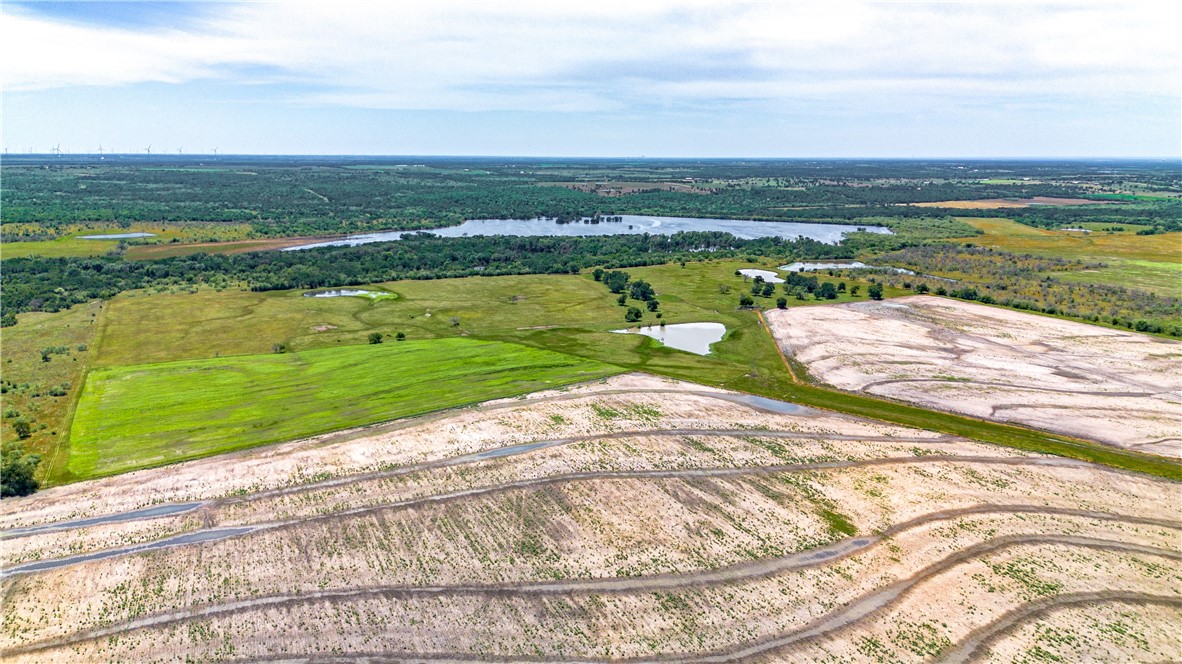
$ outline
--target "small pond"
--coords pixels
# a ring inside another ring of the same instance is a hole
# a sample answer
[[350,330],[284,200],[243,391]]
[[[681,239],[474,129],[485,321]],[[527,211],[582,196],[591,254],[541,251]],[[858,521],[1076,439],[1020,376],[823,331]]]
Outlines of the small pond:
[[457,226],[413,231],[397,231],[362,234],[335,240],[307,244],[283,249],[288,251],[330,246],[354,246],[369,243],[399,240],[406,234],[425,232],[444,237],[489,236],[589,236],[635,234],[671,235],[682,231],[716,231],[729,233],[741,239],[780,237],[787,239],[805,237],[831,244],[839,243],[845,234],[861,230],[874,233],[891,234],[890,229],[883,227],[834,224],[699,218],[661,217],[642,215],[622,215],[599,219],[585,219],[574,222],[560,222],[553,218],[530,219],[491,219],[469,220]]
[[870,265],[857,261],[847,261],[843,262],[796,262],[779,267],[779,269],[790,272],[827,270],[832,269],[882,269],[891,270],[903,274],[916,274],[913,271],[901,268],[877,266]]
[[337,297],[362,297],[377,298],[385,293],[355,289],[331,289],[329,290],[308,291],[303,294],[304,297],[326,298]]
[[130,232],[130,233],[78,236],[77,239],[94,240],[112,240],[138,238],[153,237],[157,234],[146,232]]
[[726,331],[725,325],[718,323],[704,322],[700,323],[684,323],[661,326],[647,326],[629,329],[613,330],[614,333],[633,334],[641,334],[657,340],[667,346],[681,350],[701,355],[707,355],[710,351],[710,345],[721,340]]
[[777,273],[769,270],[757,269],[747,268],[749,269],[739,269],[739,273],[746,277],[753,278],[758,276],[763,278],[766,283],[783,283],[784,279],[780,277]]

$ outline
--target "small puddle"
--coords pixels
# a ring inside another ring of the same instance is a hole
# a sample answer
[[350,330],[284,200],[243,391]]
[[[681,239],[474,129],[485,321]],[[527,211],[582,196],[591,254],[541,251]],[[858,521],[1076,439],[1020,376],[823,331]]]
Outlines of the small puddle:
[[812,413],[812,409],[795,404],[750,394],[739,394],[711,393],[713,397],[767,411],[789,414],[805,414]]
[[709,355],[711,345],[721,340],[726,332],[725,326],[720,323],[707,323],[685,323],[660,326],[647,326],[630,329],[612,330],[613,333],[628,334],[640,334],[655,339],[665,345],[680,350],[700,355]]
[[153,237],[157,234],[146,232],[130,232],[132,233],[127,233],[100,235],[79,236],[75,239],[94,240],[107,240],[126,239],[150,237]]
[[0,570],[0,577],[45,570],[102,559],[181,545],[218,540],[245,534],[258,528],[254,526],[207,530],[181,535],[154,542],[85,554],[71,557],[24,564]]
[[97,525],[153,518],[183,513],[200,507],[203,503],[199,502],[191,502],[156,506],[121,513],[55,523],[11,529],[0,532],[0,539],[23,536],[36,533],[81,528]]

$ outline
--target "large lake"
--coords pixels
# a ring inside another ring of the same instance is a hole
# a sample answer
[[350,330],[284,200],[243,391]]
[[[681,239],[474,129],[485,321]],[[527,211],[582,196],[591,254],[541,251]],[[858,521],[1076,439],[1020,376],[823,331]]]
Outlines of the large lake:
[[[873,233],[890,234],[890,230],[884,227],[841,224],[825,224],[719,219],[621,215],[618,221],[580,222],[560,223],[553,219],[514,220],[510,219],[469,220],[460,225],[421,231],[445,237],[484,236],[500,235],[513,236],[589,236],[649,233],[659,235],[670,235],[685,231],[713,231],[726,232],[742,239],[777,237],[788,239],[804,237],[831,244],[839,243],[846,233],[862,230]],[[369,243],[399,240],[403,235],[420,231],[393,231],[356,235],[336,240],[318,242],[286,248],[287,251],[329,246],[354,246]]]

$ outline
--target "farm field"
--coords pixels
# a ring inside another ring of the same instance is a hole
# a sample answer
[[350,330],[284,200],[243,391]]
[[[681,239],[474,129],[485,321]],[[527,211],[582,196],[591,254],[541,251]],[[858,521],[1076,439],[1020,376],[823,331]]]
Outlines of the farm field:
[[1120,285],[1175,297],[1182,297],[1182,233],[1168,233],[1145,236],[1136,236],[1137,225],[1126,225],[1123,232],[1109,233],[1101,230],[1106,224],[1083,224],[1091,233],[1041,229],[1004,219],[990,218],[958,218],[982,231],[981,235],[949,241],[967,242],[1020,254],[1031,254],[1106,263],[1107,267],[1091,270],[1053,273],[1056,279],[1089,283]]
[[101,476],[356,426],[607,375],[620,370],[601,363],[536,349],[496,342],[454,338],[361,345],[309,351],[102,368],[91,372],[87,377],[72,426],[67,474],[75,479]]
[[886,302],[768,312],[767,316],[778,342],[819,380],[846,390],[868,393],[992,420],[1012,422],[1176,458],[1182,456],[1182,343],[971,303],[913,295]]
[[[1099,653],[1112,660],[1167,660],[1181,646],[1173,626],[1182,615],[1182,596],[1175,581],[1182,568],[1174,482],[809,408],[748,401],[735,392],[631,373],[455,411],[49,489],[25,499],[0,503],[0,527],[5,531],[1,652],[11,662],[267,659],[301,656],[503,659],[606,661],[618,658],[909,661],[1042,650],[1067,659]],[[145,508],[176,509],[171,514],[87,525],[68,522]],[[111,555],[87,561],[69,559],[101,551]],[[1070,619],[1084,605],[1087,620]]]

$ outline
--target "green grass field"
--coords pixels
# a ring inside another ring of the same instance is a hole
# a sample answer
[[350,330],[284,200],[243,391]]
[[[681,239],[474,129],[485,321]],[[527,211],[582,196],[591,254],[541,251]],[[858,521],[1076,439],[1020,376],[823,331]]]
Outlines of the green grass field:
[[[0,247],[0,257],[9,258],[33,256],[56,257],[78,257],[101,256],[118,248],[119,240],[96,240],[80,239],[80,236],[147,232],[154,233],[155,237],[132,239],[128,241],[132,251],[139,245],[158,247],[163,251],[174,240],[179,243],[191,243],[217,241],[242,240],[250,234],[251,228],[248,224],[191,222],[181,223],[159,223],[137,222],[126,226],[105,222],[93,222],[82,224],[72,224],[66,230],[66,235],[57,239],[21,242],[4,242]],[[14,235],[26,228],[36,231],[41,229],[35,224],[6,224],[4,233]]]
[[[737,309],[738,295],[750,285],[733,272],[740,267],[771,267],[726,259],[709,262],[629,268],[627,272],[654,285],[667,323],[709,321],[724,323],[729,331],[707,357],[671,350],[643,336],[609,333],[626,326],[615,296],[588,275],[535,275],[392,282],[373,286],[397,294],[396,299],[305,298],[300,291],[254,292],[205,288],[193,293],[126,292],[104,305],[89,377],[70,434],[68,465],[47,479],[59,483],[139,468],[527,391],[557,383],[634,370],[734,389],[1028,450],[1051,452],[1179,479],[1181,466],[1166,460],[1020,427],[998,424],[795,382],[755,312]],[[469,375],[449,343],[461,348],[487,347],[507,368],[492,381]],[[366,346],[366,336],[375,331],[389,336],[404,331],[409,341]],[[269,352],[279,342],[298,352],[282,355]],[[827,304],[791,299],[791,307]],[[655,323],[654,314],[645,311],[643,324]],[[761,306],[774,306],[774,299],[759,299]],[[911,292],[887,289],[888,297]],[[250,403],[240,403],[242,393],[251,395]]]
[[621,369],[597,362],[513,344],[457,338],[361,345],[288,354],[270,354],[99,369],[88,375],[72,426],[68,473],[72,479],[92,478],[407,416],[612,375]]
[[1140,226],[1123,224],[1125,231],[1109,233],[1099,229],[1110,224],[1081,224],[1094,232],[1083,233],[1035,228],[1004,219],[994,218],[959,218],[984,232],[978,236],[949,240],[955,242],[967,242],[1011,252],[1106,263],[1107,267],[1094,270],[1068,273],[1056,272],[1053,277],[1067,281],[1116,285],[1142,289],[1162,295],[1182,297],[1182,232],[1144,236],[1135,235]]

